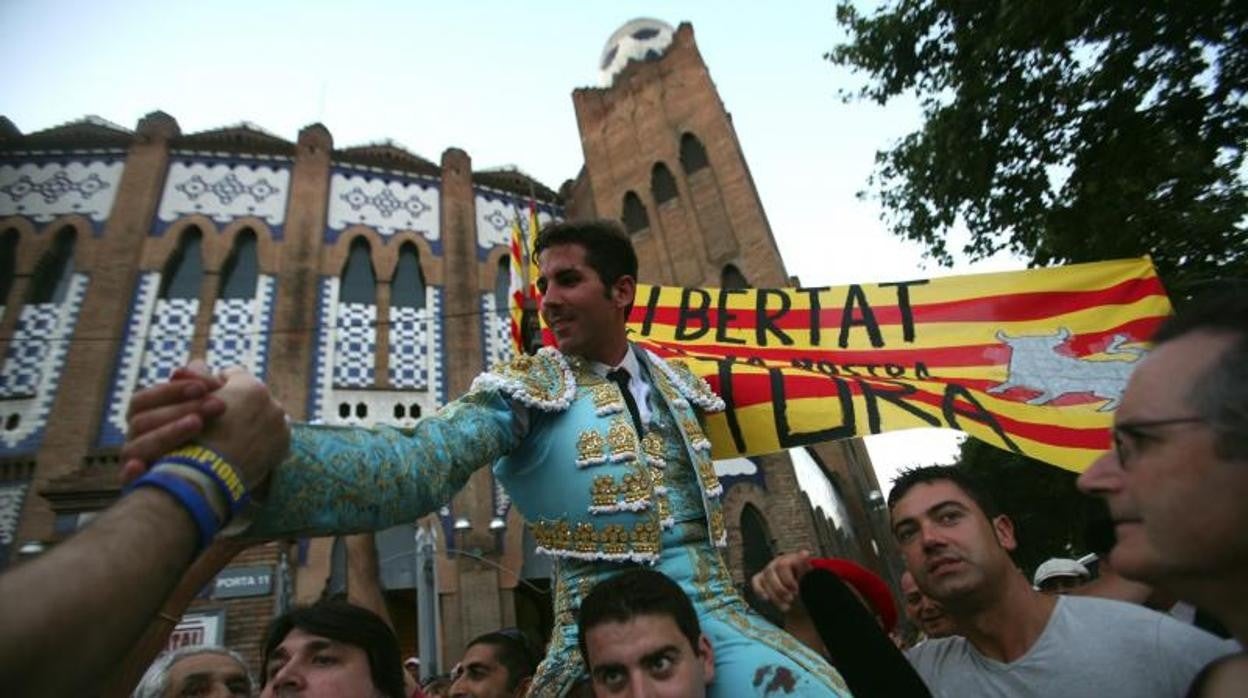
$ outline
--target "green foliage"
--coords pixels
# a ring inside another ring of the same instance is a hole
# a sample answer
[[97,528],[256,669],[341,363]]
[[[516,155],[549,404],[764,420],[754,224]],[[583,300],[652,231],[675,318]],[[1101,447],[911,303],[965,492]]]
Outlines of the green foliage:
[[896,234],[924,244],[935,260],[952,263],[944,236],[959,219],[972,235],[963,252],[976,260],[1005,249],[1041,265],[1101,260],[1150,254],[1172,292],[1218,277],[1248,276],[1248,188],[1245,181],[1245,145],[1248,141],[1248,3],[1237,0],[1011,0],[893,0],[868,16],[841,0],[836,13],[850,40],[826,55],[834,63],[866,75],[866,86],[843,96],[884,103],[902,94],[918,95],[925,124],[876,157],[877,168],[869,183],[885,208],[885,219]]
[[1083,537],[1089,521],[1098,513],[1097,503],[1076,490],[1074,473],[998,448],[976,439],[968,439],[962,443],[959,466],[967,470],[988,489],[1004,513],[1008,514],[1014,523],[1019,545],[1013,556],[1020,568],[1029,575],[1046,559],[1057,556],[1078,557],[1089,552]]

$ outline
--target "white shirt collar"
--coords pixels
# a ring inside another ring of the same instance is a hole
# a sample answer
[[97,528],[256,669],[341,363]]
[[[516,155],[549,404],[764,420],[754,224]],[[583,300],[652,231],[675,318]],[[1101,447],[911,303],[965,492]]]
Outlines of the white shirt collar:
[[605,377],[610,371],[618,368],[622,368],[626,370],[630,377],[630,381],[640,379],[640,365],[637,359],[635,352],[630,344],[621,362],[614,366],[595,361],[590,362],[590,367],[591,371],[600,377]]

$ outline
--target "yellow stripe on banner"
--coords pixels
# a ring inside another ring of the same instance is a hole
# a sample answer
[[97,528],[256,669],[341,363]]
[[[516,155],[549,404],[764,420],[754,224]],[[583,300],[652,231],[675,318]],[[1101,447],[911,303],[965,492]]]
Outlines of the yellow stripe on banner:
[[631,339],[669,353],[687,353],[691,369],[716,385],[729,403],[729,413],[709,416],[707,426],[716,457],[763,454],[810,443],[914,427],[955,427],[1002,448],[1011,445],[1029,456],[1075,471],[1085,468],[1107,445],[1113,410],[1155,324],[1170,312],[1170,305],[1147,258],[1016,272],[832,288],[726,290],[639,286]]
[[1060,291],[1096,291],[1106,289],[1129,279],[1148,279],[1156,276],[1151,261],[1146,257],[1132,259],[1078,264],[1059,267],[1040,268],[1021,271],[966,275],[931,279],[929,284],[911,287],[910,293],[915,304],[952,302],[975,297],[987,297],[1015,294]]
[[[1016,271],[941,277],[894,282],[870,283],[839,286],[768,289],[788,295],[789,311],[809,311],[816,301],[822,310],[842,310],[852,289],[863,297],[871,307],[897,306],[903,294],[912,306],[955,302],[994,297],[1032,293],[1071,292],[1094,292],[1110,288],[1127,280],[1156,277],[1148,257]],[[711,296],[711,309],[719,306],[719,288],[686,289],[673,286],[662,286],[658,298],[660,306],[679,307],[687,291],[693,294],[703,290]],[[731,311],[755,311],[756,289],[732,289],[725,298],[724,307]],[[639,283],[638,304],[646,300],[650,285]]]
[[[1106,277],[1109,272],[1147,268],[1147,261],[1129,260],[985,276],[1010,278],[1010,293],[995,299],[965,277],[938,278],[923,286],[909,286],[904,296],[896,286],[873,291],[868,288],[837,287],[808,290],[769,288],[734,290],[638,286],[638,307],[629,326],[637,340],[681,345],[691,351],[714,346],[745,355],[759,347],[768,350],[874,351],[879,350],[912,351],[935,347],[1000,345],[999,331],[1011,336],[1056,334],[1062,328],[1076,335],[1113,330],[1123,323],[1145,317],[1161,317],[1169,314],[1169,300],[1158,292],[1129,301],[1067,310],[1068,305],[1019,307],[1030,300],[1025,293],[1044,291],[1070,293],[1072,302],[1086,294],[1087,302],[1103,302],[1094,288],[1082,288],[1071,280],[1094,278],[1106,287],[1144,278],[1124,276]],[[947,287],[957,291],[941,302],[977,302],[972,313],[992,320],[946,320],[958,316],[958,307],[928,305],[918,288]],[[1009,310],[992,310],[995,301],[1012,303]],[[1038,285],[1033,275],[1047,278],[1049,286]]]

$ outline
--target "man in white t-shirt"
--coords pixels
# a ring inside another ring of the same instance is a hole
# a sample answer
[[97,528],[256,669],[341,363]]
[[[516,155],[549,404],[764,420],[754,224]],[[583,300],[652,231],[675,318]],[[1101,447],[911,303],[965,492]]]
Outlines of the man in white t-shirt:
[[1000,513],[985,491],[965,472],[951,466],[934,466],[907,471],[895,482],[889,500],[893,531],[908,567],[920,589],[942,605],[954,622],[956,636],[925,642],[909,651],[907,656],[935,695],[956,698],[979,696],[1133,696],[1182,696],[1201,667],[1232,649],[1221,640],[1154,611],[1123,603],[1100,599],[1046,595],[1035,590],[1009,557],[1016,544],[1012,520]]

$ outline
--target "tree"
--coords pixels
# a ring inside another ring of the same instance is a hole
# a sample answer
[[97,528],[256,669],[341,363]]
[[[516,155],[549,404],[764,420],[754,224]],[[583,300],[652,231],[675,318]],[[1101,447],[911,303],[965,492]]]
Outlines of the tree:
[[1173,294],[1214,278],[1248,276],[1248,193],[1245,180],[1245,147],[1248,131],[1248,4],[1239,0],[1046,0],[1040,3],[1023,0],[893,0],[868,16],[841,0],[836,15],[850,39],[826,55],[833,63],[866,74],[866,85],[842,96],[884,103],[906,93],[919,97],[924,126],[876,156],[877,168],[870,181],[886,212],[883,216],[895,234],[924,244],[933,258],[948,265],[952,259],[944,236],[960,219],[972,238],[962,252],[977,260],[1004,249],[1042,265],[1150,255]]
[[1029,577],[1040,563],[1052,557],[1078,557],[1088,552],[1085,532],[1091,520],[1102,513],[1103,505],[1100,501],[1079,493],[1075,486],[1076,474],[1015,453],[1004,450],[973,438],[963,441],[958,465],[967,471],[990,492],[997,504],[1014,522],[1019,545],[1012,558]]

